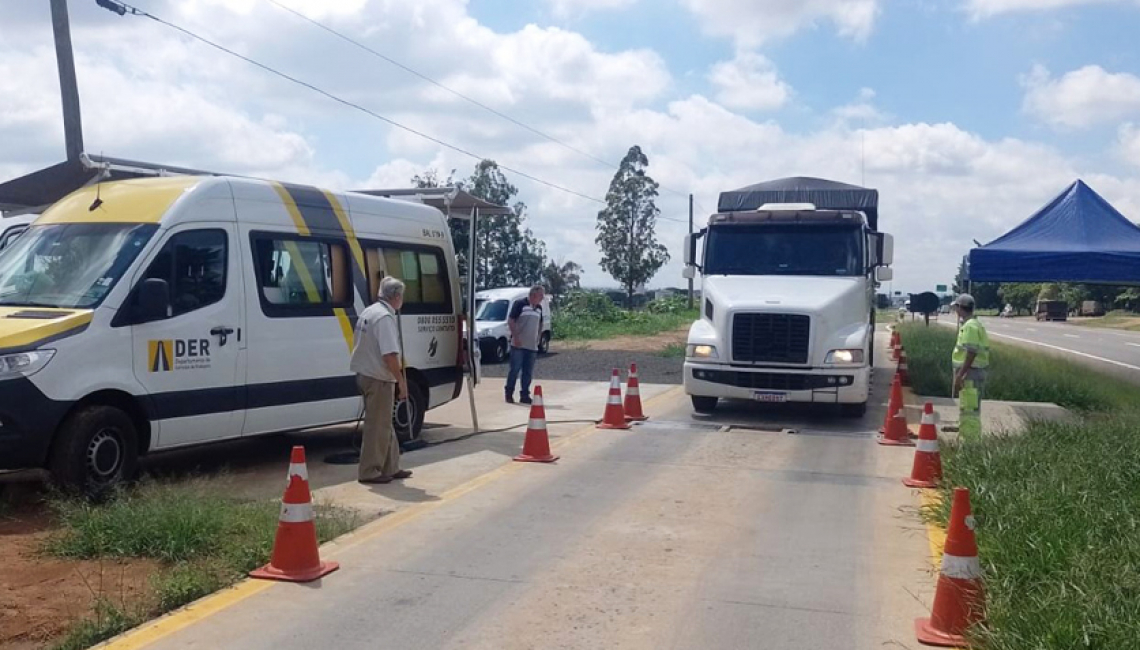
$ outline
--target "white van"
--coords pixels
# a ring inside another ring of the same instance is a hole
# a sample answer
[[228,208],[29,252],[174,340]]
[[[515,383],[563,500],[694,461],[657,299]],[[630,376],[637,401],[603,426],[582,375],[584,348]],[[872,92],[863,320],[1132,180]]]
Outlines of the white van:
[[349,364],[355,318],[375,296],[385,274],[401,278],[408,285],[400,321],[408,375],[412,417],[400,433],[404,439],[418,435],[426,410],[456,398],[461,389],[458,275],[449,231],[442,212],[418,203],[256,180],[214,177],[168,177],[107,183],[82,189],[57,202],[0,255],[0,470],[47,466],[61,483],[95,489],[132,475],[140,454],[227,439],[354,421],[361,414],[361,402]]
[[31,214],[0,218],[0,250],[5,248],[20,234],[25,231],[38,215]]
[[[508,317],[512,306],[518,301],[527,300],[530,288],[516,287],[487,290],[476,293],[476,309],[475,316],[477,337],[479,341],[482,359],[495,362],[505,361],[509,357],[510,343],[510,333],[508,323]],[[544,296],[542,307],[544,317],[539,346],[539,353],[548,353],[552,334],[550,302],[549,296]]]

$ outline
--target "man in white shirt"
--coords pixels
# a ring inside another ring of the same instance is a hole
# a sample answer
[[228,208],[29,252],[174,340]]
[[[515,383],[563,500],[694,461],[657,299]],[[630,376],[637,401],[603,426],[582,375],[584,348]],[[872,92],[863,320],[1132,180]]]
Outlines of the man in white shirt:
[[406,378],[403,372],[397,318],[396,314],[403,304],[405,284],[396,278],[388,277],[381,280],[379,300],[361,313],[357,322],[350,368],[356,375],[358,385],[364,397],[365,415],[358,480],[366,484],[383,484],[412,476],[412,471],[399,469],[400,451],[392,422],[396,393],[402,401],[408,397]]

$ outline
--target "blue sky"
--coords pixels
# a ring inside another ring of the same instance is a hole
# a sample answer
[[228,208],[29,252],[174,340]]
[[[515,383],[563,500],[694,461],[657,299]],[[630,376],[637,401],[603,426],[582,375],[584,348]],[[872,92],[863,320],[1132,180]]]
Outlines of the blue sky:
[[[1140,24],[1139,0],[485,0],[280,0],[411,67],[613,164],[635,143],[650,156],[650,173],[669,189],[658,201],[664,216],[685,218],[687,192],[696,194],[699,224],[722,190],[787,175],[813,175],[859,183],[861,150],[865,152],[865,184],[881,190],[882,224],[898,241],[895,288],[918,291],[949,280],[973,239],[988,241],[1014,226],[1080,176],[1135,221],[1140,221]],[[72,21],[89,151],[344,188],[406,185],[412,175],[430,168],[468,174],[476,161],[316,96],[144,19],[113,16],[87,0],[72,0]],[[435,137],[592,197],[603,197],[613,171],[548,142],[366,54],[261,0],[135,0],[151,12]],[[49,17],[41,2],[0,2],[0,177],[8,178],[57,161],[63,156]],[[580,261],[592,286],[614,284],[598,267],[593,232],[598,203],[512,176],[529,208],[529,226],[546,242],[550,257]],[[682,224],[662,220],[657,234],[674,255],[651,285],[679,286]]]

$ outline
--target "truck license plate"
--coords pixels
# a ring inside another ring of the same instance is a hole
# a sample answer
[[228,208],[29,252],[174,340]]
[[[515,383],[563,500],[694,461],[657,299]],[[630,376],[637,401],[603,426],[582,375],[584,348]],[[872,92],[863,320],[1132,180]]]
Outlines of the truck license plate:
[[778,403],[782,403],[787,402],[787,394],[782,392],[764,391],[755,391],[754,395],[754,399],[759,402]]

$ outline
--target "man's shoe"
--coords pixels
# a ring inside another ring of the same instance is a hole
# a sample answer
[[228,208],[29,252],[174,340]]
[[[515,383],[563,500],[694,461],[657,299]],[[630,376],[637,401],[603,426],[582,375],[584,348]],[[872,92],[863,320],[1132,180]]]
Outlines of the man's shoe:
[[392,475],[391,479],[398,480],[404,479],[408,478],[412,476],[412,470],[400,470]]
[[359,479],[358,482],[364,484],[387,484],[392,481],[394,477],[375,477],[377,478],[365,479]]
[[521,404],[528,405],[532,404],[532,400],[530,396],[523,396],[525,397],[521,397],[519,401]]
[[506,395],[505,396],[505,402],[509,404],[513,404],[516,402],[515,401],[512,395],[508,394]]

